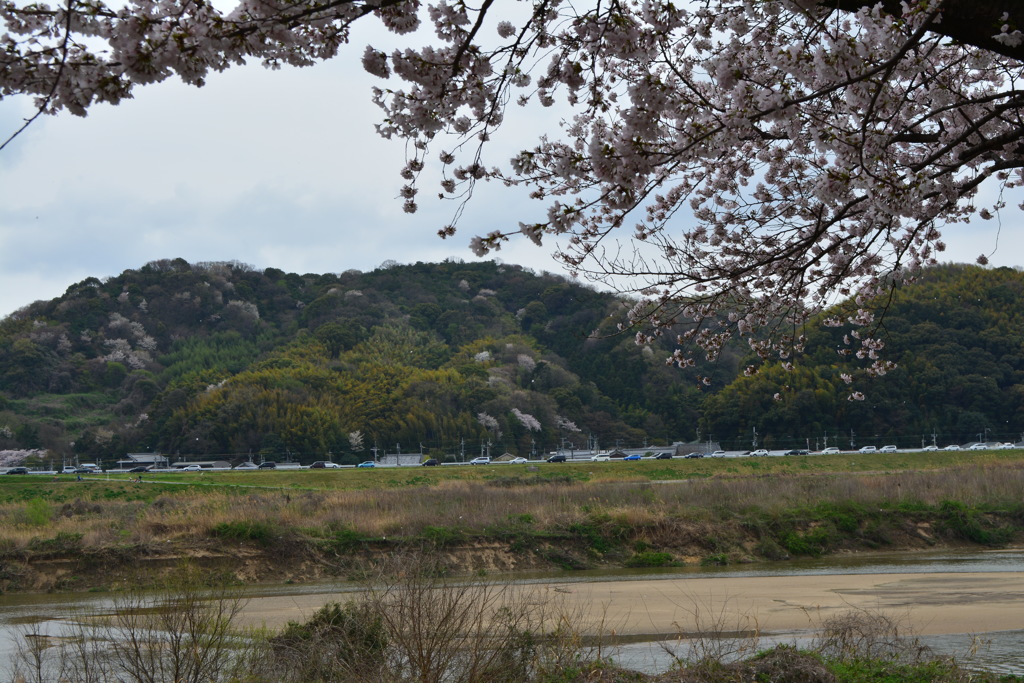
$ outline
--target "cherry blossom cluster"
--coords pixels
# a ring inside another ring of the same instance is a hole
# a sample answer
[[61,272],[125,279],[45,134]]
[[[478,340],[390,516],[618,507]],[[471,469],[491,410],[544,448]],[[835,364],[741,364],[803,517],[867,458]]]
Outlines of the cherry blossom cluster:
[[[695,344],[713,359],[731,337],[746,337],[759,356],[786,361],[804,345],[799,328],[828,306],[855,295],[862,309],[841,324],[864,334],[854,356],[870,364],[869,375],[886,373],[869,308],[873,298],[895,281],[934,261],[944,249],[939,229],[947,223],[991,218],[1006,207],[998,200],[981,206],[977,188],[989,181],[1005,189],[1020,184],[1024,153],[1019,64],[1012,56],[950,38],[941,21],[962,2],[926,0],[902,3],[902,13],[891,14],[892,3],[836,3],[852,10],[839,12],[811,0],[660,2],[649,0],[586,6],[534,1],[532,16],[515,26],[499,21],[486,36],[485,8],[474,13],[461,3],[430,15],[440,47],[375,55],[374,73],[399,75],[406,85],[378,90],[375,98],[386,114],[380,133],[412,140],[406,196],[411,198],[430,146],[441,131],[456,135],[460,143],[440,150],[441,195],[464,200],[481,178],[531,187],[533,198],[549,203],[545,222],[503,227],[471,240],[471,248],[482,256],[518,234],[538,243],[556,235],[559,258],[573,271],[639,294],[627,323],[640,326],[639,345],[685,322],[679,344]],[[502,166],[485,159],[486,141],[507,114],[505,102],[552,104],[559,97],[577,114]],[[1009,13],[990,32],[1005,46],[1017,40]],[[685,366],[689,355],[677,352],[668,360]]]
[[514,417],[529,431],[540,431],[542,427],[540,423],[533,415],[523,412],[516,408],[512,408],[511,411]]
[[[116,8],[98,0],[65,0],[59,4],[0,0],[0,95],[34,95],[40,111],[83,114],[95,102],[119,102],[137,86],[173,76],[200,86],[208,73],[256,58],[269,67],[310,64],[334,56],[355,20],[374,17],[395,34],[432,31],[426,46],[387,50],[369,45],[362,54],[363,67],[383,81],[372,97],[382,110],[379,134],[409,142],[399,195],[405,211],[416,212],[424,168],[439,168],[439,196],[456,200],[455,220],[438,231],[453,236],[464,203],[482,179],[524,186],[547,208],[543,221],[490,226],[469,245],[482,256],[518,235],[539,244],[553,237],[557,256],[573,273],[611,283],[639,298],[626,323],[639,327],[638,344],[670,332],[714,357],[731,338],[745,337],[759,356],[786,360],[802,346],[800,328],[829,305],[856,295],[861,312],[825,323],[860,331],[861,347],[852,353],[883,373],[869,313],[872,297],[938,257],[943,224],[992,219],[1007,208],[1000,199],[982,202],[979,187],[1011,188],[1021,184],[1024,161],[1024,91],[1020,91],[1024,8],[1019,3],[960,0],[762,0],[626,0],[608,3],[526,0],[516,3],[396,0],[243,0],[230,12],[220,12],[206,0],[129,0]],[[491,136],[519,106],[556,104],[563,108],[541,135],[509,160],[488,158]],[[669,361],[686,365],[689,354],[678,353]]]

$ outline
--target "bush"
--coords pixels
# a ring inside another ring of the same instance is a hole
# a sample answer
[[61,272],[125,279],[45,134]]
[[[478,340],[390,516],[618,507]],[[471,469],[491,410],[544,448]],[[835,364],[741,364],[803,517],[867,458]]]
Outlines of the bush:
[[634,568],[679,566],[681,564],[669,553],[665,552],[647,551],[643,551],[635,554],[625,561],[625,566]]
[[248,541],[257,543],[265,546],[271,544],[276,537],[276,529],[271,523],[260,521],[233,521],[220,523],[211,528],[210,532],[213,536],[225,539],[243,542]]
[[385,662],[385,650],[389,642],[382,618],[365,603],[350,602],[344,605],[329,603],[316,612],[310,620],[301,624],[291,621],[281,634],[270,639],[272,662],[268,667],[280,676],[280,681],[345,681],[369,679],[380,675]]

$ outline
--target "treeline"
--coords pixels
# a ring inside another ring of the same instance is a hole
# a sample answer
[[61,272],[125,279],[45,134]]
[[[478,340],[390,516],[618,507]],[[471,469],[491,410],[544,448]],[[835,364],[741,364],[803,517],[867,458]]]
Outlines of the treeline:
[[[927,269],[911,284],[897,286],[889,297],[874,306],[885,311],[873,335],[884,342],[883,356],[898,366],[879,378],[857,373],[862,366],[850,351],[858,347],[842,330],[820,326],[809,327],[807,352],[793,372],[772,364],[753,377],[739,377],[723,390],[710,395],[702,406],[705,429],[737,444],[749,443],[756,432],[761,443],[769,447],[796,447],[834,445],[846,448],[890,443],[905,447],[986,441],[1023,441],[1024,421],[1024,275],[1015,269],[948,265]],[[855,376],[854,385],[848,385],[842,375]],[[863,394],[863,400],[850,398],[855,389]],[[851,313],[849,304],[839,312]]]
[[[959,442],[981,435],[1016,441],[1024,424],[1022,409],[1021,296],[1024,279],[1016,270],[953,266],[929,269],[914,284],[897,287],[877,334],[897,368],[881,378],[863,377],[837,330],[812,326],[806,353],[791,371],[770,364],[753,377],[739,376],[751,358],[741,342],[727,348],[717,362],[682,371],[664,364],[671,350],[668,336],[643,349],[616,329],[630,302],[558,277],[495,262],[383,265],[373,271],[302,275],[232,263],[191,263],[178,259],[153,262],[104,280],[89,277],[53,301],[33,303],[0,322],[0,449],[46,448],[56,454],[108,460],[130,451],[200,454],[252,453],[274,456],[365,458],[375,446],[382,452],[479,453],[481,448],[524,455],[596,443],[602,447],[701,439],[740,449],[754,444],[779,447],[888,443]],[[849,400],[848,373],[866,400]],[[711,378],[710,387],[698,388],[697,375]]]

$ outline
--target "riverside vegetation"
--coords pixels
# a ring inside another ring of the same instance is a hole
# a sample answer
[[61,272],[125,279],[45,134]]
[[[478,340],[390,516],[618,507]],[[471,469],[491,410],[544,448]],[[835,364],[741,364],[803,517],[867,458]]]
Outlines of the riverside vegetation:
[[509,465],[351,470],[150,474],[142,484],[123,476],[75,478],[0,477],[0,513],[7,522],[0,531],[0,588],[9,591],[84,589],[116,591],[139,581],[138,566],[151,583],[185,557],[211,574],[231,581],[296,581],[363,576],[397,549],[417,548],[443,559],[453,573],[534,569],[721,564],[822,555],[839,551],[893,550],[965,545],[997,547],[1021,543],[1024,538],[1024,452],[883,454],[565,464],[533,468]]
[[[81,619],[60,634],[23,634],[21,651],[9,667],[11,682],[179,681],[413,683],[688,683],[720,681],[890,681],[1020,681],[967,669],[956,661],[932,656],[885,615],[853,612],[822,624],[820,638],[806,651],[783,645],[761,652],[755,631],[739,638],[711,615],[670,669],[655,675],[622,669],[609,656],[615,624],[596,634],[583,631],[591,616],[568,612],[552,594],[537,595],[500,580],[506,571],[536,567],[651,566],[775,559],[848,550],[1011,545],[1024,538],[1024,455],[1019,451],[949,453],[587,463],[529,468],[508,465],[360,470],[150,474],[143,484],[123,476],[75,478],[0,477],[0,513],[7,522],[0,531],[0,572],[5,590],[90,588],[111,591],[116,609]],[[362,598],[328,605],[307,620],[276,632],[254,632],[238,625],[247,586],[256,581],[300,581],[328,576],[350,579]]]

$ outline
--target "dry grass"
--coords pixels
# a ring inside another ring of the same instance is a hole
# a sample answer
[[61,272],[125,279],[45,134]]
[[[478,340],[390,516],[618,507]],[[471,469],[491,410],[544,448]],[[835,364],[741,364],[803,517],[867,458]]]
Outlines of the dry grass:
[[[79,499],[63,503],[7,502],[0,505],[0,518],[10,521],[0,529],[0,548],[19,552],[42,540],[79,533],[82,545],[148,544],[158,540],[206,538],[220,525],[245,521],[287,533],[320,536],[332,530],[347,529],[365,538],[416,538],[430,527],[487,535],[513,526],[534,533],[562,533],[574,525],[584,524],[628,530],[633,537],[656,544],[685,541],[688,536],[707,536],[709,529],[754,515],[768,516],[828,504],[857,505],[869,510],[938,505],[944,501],[1020,510],[1019,492],[1024,489],[1024,463],[988,462],[945,469],[884,474],[778,475],[695,479],[661,484],[599,481],[587,483],[526,481],[508,486],[494,486],[482,481],[443,480],[435,484],[412,487],[354,490],[243,489],[224,487],[192,488],[136,484],[135,493],[150,494],[149,500]],[[104,491],[98,486],[78,487],[75,492]],[[39,482],[41,495],[48,483]],[[293,473],[300,480],[307,472]]]

